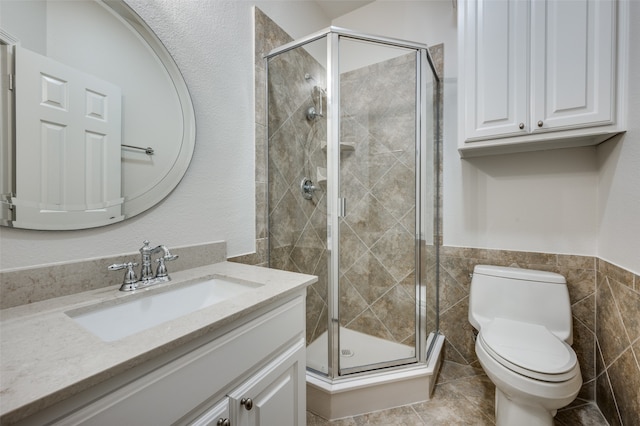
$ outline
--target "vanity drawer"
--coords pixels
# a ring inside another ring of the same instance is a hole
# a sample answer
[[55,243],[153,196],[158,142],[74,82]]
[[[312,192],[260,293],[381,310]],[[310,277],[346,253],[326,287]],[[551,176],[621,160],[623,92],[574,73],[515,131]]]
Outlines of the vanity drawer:
[[232,387],[294,343],[304,339],[304,324],[305,300],[301,295],[294,299],[237,328],[230,332],[140,377],[135,377],[135,373],[130,373],[133,381],[64,417],[54,424],[86,424],[90,425],[127,424],[134,419],[137,424],[169,424],[175,422],[204,403],[223,396]]

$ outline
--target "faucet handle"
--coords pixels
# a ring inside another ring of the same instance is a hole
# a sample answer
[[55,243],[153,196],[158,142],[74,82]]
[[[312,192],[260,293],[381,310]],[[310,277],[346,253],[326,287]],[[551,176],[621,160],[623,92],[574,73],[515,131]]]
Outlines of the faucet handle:
[[168,276],[168,272],[166,267],[165,264],[165,260],[164,256],[159,258],[155,261],[159,264],[158,265],[156,273],[156,278],[160,278]]
[[156,273],[156,278],[166,277],[168,276],[168,272],[165,263],[165,261],[171,261],[176,259],[180,256],[176,255],[172,255],[169,253],[164,256],[157,259],[156,258],[156,263],[158,263],[158,265]]
[[139,264],[135,262],[127,262],[129,263],[115,264],[109,265],[108,268],[110,270],[121,270],[127,268],[124,278],[123,283],[120,289],[122,291],[127,291],[136,289],[137,278],[135,272],[133,268]]

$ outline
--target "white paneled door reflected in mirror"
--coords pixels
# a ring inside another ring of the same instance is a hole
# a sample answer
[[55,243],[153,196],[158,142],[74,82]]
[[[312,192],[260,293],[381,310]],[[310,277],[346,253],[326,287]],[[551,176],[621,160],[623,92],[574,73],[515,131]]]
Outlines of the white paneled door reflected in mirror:
[[0,0],[0,39],[3,86],[0,113],[2,120],[0,159],[3,170],[0,176],[2,225],[19,228],[54,230],[91,228],[118,222],[147,210],[168,195],[180,181],[190,163],[195,143],[195,121],[192,103],[185,83],[172,57],[153,32],[127,4],[120,0],[80,0],[72,2],[41,0],[27,2]]

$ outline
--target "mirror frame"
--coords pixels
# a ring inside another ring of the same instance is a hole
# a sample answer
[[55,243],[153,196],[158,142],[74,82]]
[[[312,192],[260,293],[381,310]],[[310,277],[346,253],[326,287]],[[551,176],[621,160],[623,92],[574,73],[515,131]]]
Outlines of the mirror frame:
[[[142,38],[156,55],[171,80],[181,107],[182,117],[182,139],[175,142],[180,144],[180,150],[170,169],[155,185],[145,192],[130,199],[123,193],[124,201],[122,209],[123,220],[116,222],[111,222],[89,227],[70,228],[57,230],[68,230],[88,229],[120,223],[143,212],[152,208],[166,198],[177,186],[184,176],[192,159],[195,147],[196,130],[195,113],[191,97],[184,78],[175,61],[167,49],[151,28],[146,23],[124,0],[87,0],[96,2],[113,14],[114,18],[120,20],[128,27]],[[3,221],[0,225],[12,227],[16,229],[35,229],[14,227],[12,222]],[[11,41],[7,34],[3,32],[3,38],[7,41]],[[41,230],[56,230],[42,227]]]

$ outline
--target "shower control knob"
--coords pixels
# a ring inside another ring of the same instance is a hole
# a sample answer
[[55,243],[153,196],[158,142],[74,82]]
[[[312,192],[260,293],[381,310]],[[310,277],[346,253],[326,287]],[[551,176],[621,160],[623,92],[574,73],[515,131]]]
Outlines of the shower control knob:
[[542,122],[541,120],[537,122],[538,127],[542,127],[543,125],[543,120]]
[[241,405],[245,407],[245,409],[249,411],[250,410],[253,408],[253,403],[252,399],[248,398],[242,398],[240,402]]
[[314,192],[318,189],[309,178],[305,177],[304,177],[301,182],[300,184],[300,188],[302,195],[304,199],[311,200],[313,197]]
[[216,424],[218,426],[230,426],[230,422],[228,418],[222,418],[218,420]]
[[520,130],[524,129],[525,126],[524,123],[519,123],[519,129],[522,129]]

